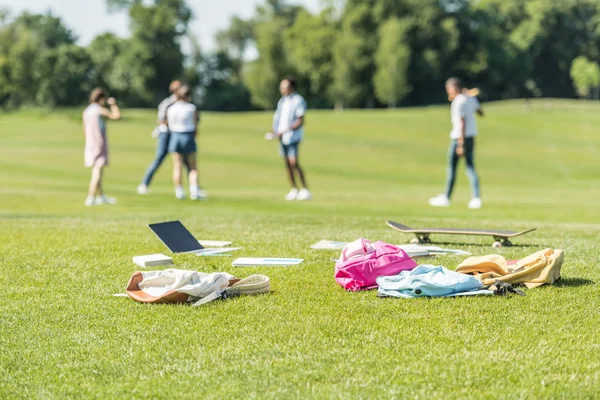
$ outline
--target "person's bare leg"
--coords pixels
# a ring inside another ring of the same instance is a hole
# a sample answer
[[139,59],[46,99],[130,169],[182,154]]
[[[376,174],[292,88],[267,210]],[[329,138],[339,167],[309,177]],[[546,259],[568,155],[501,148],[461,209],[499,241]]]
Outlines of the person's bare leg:
[[298,162],[297,158],[291,158],[290,163],[297,173],[302,185],[302,187],[308,189],[308,188],[303,170],[300,166],[299,162]]
[[182,185],[181,173],[183,160],[183,155],[176,153],[172,153],[173,161],[173,182],[175,190],[175,194],[178,199],[182,199],[184,196]]
[[295,165],[295,158],[291,157],[284,157],[284,159],[288,176],[290,183],[293,188],[297,188],[296,178],[294,173]]
[[189,172],[188,176],[190,191],[190,198],[194,200],[199,199],[198,175],[196,157],[196,153],[192,153],[187,155],[186,156],[185,161],[189,168]]
[[101,192],[102,167],[93,166],[92,170],[91,179],[90,181],[88,193],[88,197],[92,197],[96,195],[97,192]]
[[173,180],[173,183],[176,188],[182,186],[181,177],[182,159],[182,155],[178,153],[174,153],[172,154],[173,160],[173,172],[172,176]]

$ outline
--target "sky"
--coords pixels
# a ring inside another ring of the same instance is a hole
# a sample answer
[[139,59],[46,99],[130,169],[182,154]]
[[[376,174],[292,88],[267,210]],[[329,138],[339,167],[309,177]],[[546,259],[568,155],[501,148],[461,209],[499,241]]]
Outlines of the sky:
[[[79,38],[79,44],[86,45],[97,35],[108,31],[124,37],[128,36],[128,19],[125,13],[109,14],[106,9],[104,0],[0,0],[0,8],[9,8],[14,14],[26,10],[33,12],[40,13],[51,10],[53,14],[60,17],[63,21]],[[210,51],[214,49],[214,36],[216,32],[226,28],[231,17],[235,15],[244,18],[252,16],[257,4],[263,3],[263,0],[188,0],[188,4],[192,7],[196,19],[192,22],[191,30],[199,39],[203,50]],[[291,0],[290,3],[302,4],[312,11],[318,11],[320,0]]]

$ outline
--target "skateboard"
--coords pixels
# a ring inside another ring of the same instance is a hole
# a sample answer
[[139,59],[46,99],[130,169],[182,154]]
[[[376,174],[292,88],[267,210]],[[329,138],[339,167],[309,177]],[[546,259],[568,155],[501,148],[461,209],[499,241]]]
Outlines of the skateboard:
[[508,247],[512,246],[511,238],[526,234],[536,230],[538,228],[534,228],[518,232],[513,231],[497,230],[462,229],[431,228],[414,229],[396,222],[391,221],[387,221],[387,225],[394,229],[404,233],[411,233],[416,235],[415,239],[411,240],[411,244],[427,244],[431,243],[430,234],[470,235],[487,236],[493,237],[495,241],[492,247],[496,248],[501,247]]

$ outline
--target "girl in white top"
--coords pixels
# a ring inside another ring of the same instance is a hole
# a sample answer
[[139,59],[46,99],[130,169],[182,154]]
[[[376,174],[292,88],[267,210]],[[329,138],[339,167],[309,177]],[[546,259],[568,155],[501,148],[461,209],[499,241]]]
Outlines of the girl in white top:
[[[120,119],[120,111],[114,98],[106,99],[106,95],[103,89],[97,88],[90,93],[90,104],[83,113],[83,119],[85,139],[84,162],[84,166],[92,169],[92,174],[89,186],[88,195],[84,205],[88,206],[106,204],[113,204],[117,201],[113,198],[105,197],[102,188],[102,177],[103,169],[108,163],[108,146],[105,119],[117,120]],[[110,109],[104,107],[108,103]]]
[[197,150],[196,139],[199,116],[196,106],[191,103],[191,90],[187,85],[183,85],[176,94],[178,100],[174,104],[170,106],[167,112],[167,118],[168,126],[171,136],[169,143],[169,151],[173,156],[173,180],[175,188],[175,194],[178,199],[183,199],[185,195],[182,186],[181,171],[184,161],[189,168],[190,199],[195,200],[199,200],[206,197],[206,193],[198,187],[198,176],[196,156]]

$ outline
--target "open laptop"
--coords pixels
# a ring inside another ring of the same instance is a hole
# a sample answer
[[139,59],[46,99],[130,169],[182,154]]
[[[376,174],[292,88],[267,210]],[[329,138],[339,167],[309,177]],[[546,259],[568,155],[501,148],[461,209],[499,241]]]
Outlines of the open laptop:
[[237,248],[205,249],[200,243],[183,225],[180,221],[172,221],[163,223],[149,224],[148,226],[171,252],[176,253],[194,253],[199,255],[204,254],[215,254],[229,252],[240,248]]

